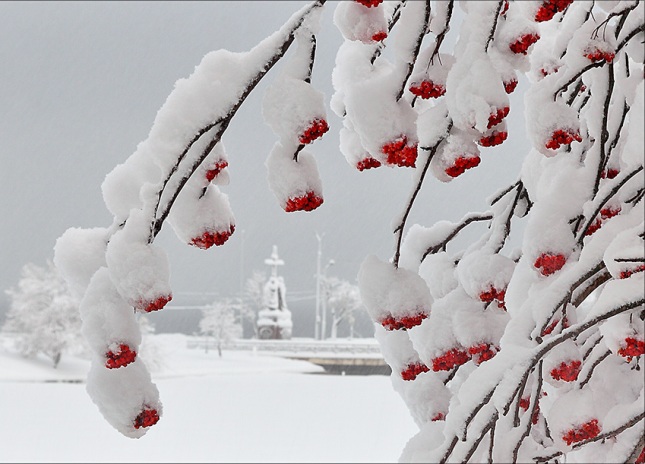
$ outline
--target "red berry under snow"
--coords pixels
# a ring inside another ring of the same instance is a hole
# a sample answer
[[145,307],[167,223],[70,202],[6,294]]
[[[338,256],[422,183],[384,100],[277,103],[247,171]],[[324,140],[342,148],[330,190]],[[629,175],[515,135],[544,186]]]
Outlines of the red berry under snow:
[[513,92],[516,88],[519,82],[515,79],[513,79],[508,81],[503,82],[504,88],[507,94],[509,94]]
[[596,232],[602,226],[602,222],[600,219],[596,219],[593,223],[588,226],[584,234],[585,236],[589,236]]
[[133,424],[136,429],[149,427],[155,424],[159,421],[159,415],[157,410],[149,408],[144,408],[134,420],[134,424]]
[[118,350],[114,351],[109,351],[105,354],[106,360],[105,366],[110,369],[119,368],[127,365],[133,362],[136,358],[137,353],[133,350],[126,344],[120,344]]
[[585,50],[584,56],[593,62],[605,61],[609,63],[612,62],[615,56],[615,53],[609,52],[604,52],[597,48],[592,48],[594,49]]
[[625,346],[619,349],[618,354],[626,358],[628,362],[631,361],[632,357],[636,357],[645,354],[645,341],[637,339],[632,337],[625,338]]
[[571,382],[576,380],[580,371],[581,367],[581,361],[576,360],[569,363],[562,362],[557,368],[552,369],[550,373],[553,379],[558,380],[562,380],[567,382]]
[[323,198],[318,196],[312,191],[310,191],[305,194],[301,196],[297,197],[289,198],[284,206],[284,210],[287,212],[302,211],[311,211],[315,209],[320,206],[323,202]]
[[218,160],[220,161],[216,162],[214,166],[206,171],[205,177],[209,182],[213,180],[220,172],[228,166],[228,162],[225,160]]
[[384,0],[355,0],[356,2],[361,4],[369,8],[378,6]]
[[[560,319],[555,319],[546,327],[545,327],[541,333],[542,338],[543,337],[547,335],[551,334],[557,325],[559,323]],[[563,330],[569,327],[568,319],[567,321],[566,315],[563,320],[562,326]]]
[[641,265],[637,267],[632,269],[625,270],[620,273],[620,279],[622,279],[629,278],[631,275],[636,273],[645,271],[645,265]]
[[401,376],[403,380],[409,381],[413,380],[420,374],[429,371],[429,368],[424,364],[420,362],[415,363],[411,363],[401,372]]
[[299,140],[301,144],[308,144],[312,142],[316,139],[320,137],[329,130],[328,123],[323,119],[314,119],[310,124],[300,136]]
[[581,143],[582,139],[578,131],[573,131],[569,129],[558,129],[553,132],[550,140],[545,144],[546,148],[557,150],[561,145],[568,145],[574,141],[574,140]]
[[489,135],[483,137],[479,139],[478,144],[483,147],[490,147],[499,145],[507,139],[508,135],[507,131],[494,131]]
[[432,360],[432,370],[436,372],[443,370],[447,371],[453,368],[453,367],[461,365],[467,362],[470,358],[469,354],[465,351],[461,350],[455,348]]
[[371,39],[375,42],[379,42],[384,40],[386,39],[388,35],[387,32],[383,31],[381,31],[372,35]]
[[161,296],[156,299],[152,301],[144,301],[142,300],[138,301],[135,307],[140,310],[147,312],[151,312],[159,310],[163,308],[168,302],[172,300],[172,294],[170,294],[165,296]]
[[612,179],[616,177],[619,173],[620,172],[616,169],[611,169],[607,170],[603,170],[601,174],[601,178],[605,178]]
[[550,20],[558,12],[564,11],[572,2],[574,0],[545,0],[540,7],[537,12],[534,19],[537,22],[541,22]]
[[360,171],[362,171],[366,169],[370,169],[380,167],[381,165],[380,161],[376,160],[376,159],[369,156],[368,156],[357,163],[356,168]]
[[498,350],[490,345],[491,344],[483,343],[478,345],[474,346],[468,348],[468,352],[471,356],[475,365],[478,365],[494,357]]
[[197,247],[201,249],[207,249],[214,245],[218,246],[223,245],[234,232],[235,231],[235,227],[232,223],[228,230],[217,232],[205,231],[202,235],[191,240],[190,244]]
[[407,136],[403,135],[395,140],[382,146],[381,151],[387,155],[387,164],[397,165],[403,167],[415,167],[415,164],[417,156],[417,144],[412,145],[408,145],[408,141]]
[[469,157],[470,158],[462,157],[458,157],[455,161],[453,165],[445,169],[445,173],[451,177],[455,178],[462,174],[467,170],[477,166],[481,161],[479,156]]
[[509,45],[510,50],[514,53],[526,55],[529,47],[540,39],[540,36],[537,34],[525,34]]
[[615,208],[613,208],[609,207],[601,209],[600,214],[603,219],[608,219],[617,215],[621,212],[621,207],[619,206]]
[[422,80],[422,81],[412,84],[409,89],[412,94],[417,96],[423,99],[436,98],[444,95],[446,91],[445,86],[440,84],[436,84],[430,80]]
[[508,115],[510,111],[510,107],[505,107],[497,109],[495,113],[491,113],[488,120],[488,124],[487,128],[490,129],[494,126],[498,125]]
[[592,420],[574,429],[570,430],[563,435],[562,438],[568,445],[572,445],[574,443],[593,438],[599,435],[600,429],[597,418]]
[[411,316],[404,316],[398,319],[394,318],[394,316],[390,315],[387,316],[380,321],[381,325],[387,330],[405,330],[410,329],[421,324],[423,320],[427,318],[427,314],[421,312]]
[[[520,399],[519,404],[520,408],[524,410],[525,411],[527,411],[530,405],[530,399],[529,397],[525,397]],[[536,425],[538,421],[539,417],[540,408],[538,403],[532,416],[531,421],[533,425]]]
[[566,262],[566,258],[561,254],[543,253],[538,257],[534,263],[534,267],[540,271],[543,276],[548,276],[556,272],[562,268]]
[[487,291],[481,292],[479,296],[480,301],[488,303],[492,302],[493,300],[497,300],[499,308],[506,310],[504,298],[505,296],[505,290],[498,290],[493,287],[489,287],[491,288]]

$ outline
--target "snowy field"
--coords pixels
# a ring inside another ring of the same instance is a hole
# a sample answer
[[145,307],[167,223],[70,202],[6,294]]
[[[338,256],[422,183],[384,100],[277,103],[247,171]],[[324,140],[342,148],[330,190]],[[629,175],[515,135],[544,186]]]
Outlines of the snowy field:
[[417,430],[400,397],[393,390],[388,376],[340,376],[321,374],[322,369],[310,363],[226,350],[220,359],[215,352],[187,348],[185,335],[149,335],[148,347],[154,346],[162,361],[153,366],[153,379],[159,389],[164,406],[162,419],[140,439],[126,438],[111,427],[102,417],[86,392],[83,382],[90,363],[82,358],[64,357],[56,371],[45,357],[27,361],[13,353],[6,340],[0,347],[0,462],[325,462],[396,462],[407,441]]

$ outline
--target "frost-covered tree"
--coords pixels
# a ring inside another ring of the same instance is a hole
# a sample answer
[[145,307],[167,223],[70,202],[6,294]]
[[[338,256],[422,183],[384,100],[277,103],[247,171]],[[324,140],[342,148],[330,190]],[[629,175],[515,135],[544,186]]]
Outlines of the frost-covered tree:
[[[337,51],[330,108],[343,121],[339,146],[348,163],[360,171],[378,168],[409,169],[412,179],[409,196],[393,226],[393,255],[389,260],[368,255],[357,274],[362,300],[375,323],[376,335],[392,372],[392,381],[420,428],[402,452],[401,461],[446,462],[642,462],[645,422],[643,377],[645,300],[643,135],[644,115],[644,7],[640,1],[407,1],[357,0],[336,3],[333,21],[345,40]],[[164,224],[169,224],[181,240],[200,249],[223,244],[236,228],[227,198],[217,186],[226,182],[227,155],[221,139],[240,106],[278,60],[286,61],[263,97],[263,116],[279,138],[266,159],[269,186],[286,212],[316,210],[324,201],[314,156],[306,149],[328,130],[323,94],[311,85],[318,22],[325,0],[317,0],[297,11],[280,29],[246,53],[216,51],[208,53],[188,78],[179,80],[155,119],[149,135],[129,158],[106,176],[102,189],[114,222],[106,228],[70,229],[56,243],[56,263],[80,293],[84,332],[95,352],[87,390],[107,420],[123,434],[137,438],[159,419],[162,402],[145,366],[133,356],[141,339],[132,311],[158,311],[170,298],[167,257],[154,240]],[[531,146],[513,183],[490,193],[485,211],[465,211],[461,220],[408,224],[411,210],[431,211],[434,204],[417,205],[421,188],[431,182],[459,182],[464,196],[470,192],[482,157],[505,150],[508,116],[524,119]],[[522,78],[528,85],[523,105],[511,107],[509,96]],[[465,229],[476,230],[479,224],[484,232],[464,246],[454,239]],[[456,45],[449,50],[443,42],[449,30],[459,29]],[[455,9],[461,8],[464,19],[457,25]]]
[[78,354],[83,351],[86,342],[81,335],[81,321],[79,311],[79,301],[70,292],[66,281],[54,266],[52,262],[48,261],[45,268],[29,262],[22,267],[18,287],[5,290],[11,300],[10,309],[1,331],[14,333],[16,349],[25,357],[33,357],[42,353],[50,359],[56,369],[64,353]]
[[267,278],[264,272],[254,270],[251,276],[245,281],[244,290],[243,304],[241,307],[241,314],[243,319],[252,325],[254,338],[258,336],[257,315],[263,308],[264,294],[264,288]]
[[351,324],[351,322],[355,317],[355,313],[364,309],[360,295],[360,291],[357,285],[352,284],[345,280],[339,279],[335,277],[323,278],[322,284],[323,288],[323,297],[326,301],[326,308],[330,311],[331,317],[330,338],[335,339],[338,335],[338,329],[341,322],[346,321]]
[[[222,357],[222,347],[227,343],[241,338],[243,333],[242,326],[239,320],[238,315],[240,304],[230,299],[225,299],[214,303],[202,310],[202,317],[199,323],[200,332],[204,335],[212,338],[216,345],[219,357]],[[208,348],[208,344],[206,344],[206,351]]]

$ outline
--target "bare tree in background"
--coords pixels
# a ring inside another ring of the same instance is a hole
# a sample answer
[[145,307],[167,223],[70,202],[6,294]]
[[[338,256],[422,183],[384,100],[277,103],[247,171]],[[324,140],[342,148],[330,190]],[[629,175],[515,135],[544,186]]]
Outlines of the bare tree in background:
[[[367,256],[358,273],[359,287],[396,387],[420,429],[406,445],[400,460],[427,462],[644,462],[644,286],[643,67],[644,7],[640,1],[587,2],[566,0],[458,2],[357,0],[338,2],[333,19],[345,40],[337,51],[330,108],[341,118],[340,149],[350,166],[361,171],[386,167],[410,170],[409,196],[394,222],[392,259]],[[107,176],[101,188],[114,221],[106,228],[68,230],[56,243],[56,263],[79,292],[85,333],[95,353],[87,389],[104,417],[125,436],[139,437],[162,416],[158,390],[135,355],[140,336],[132,312],[159,311],[172,297],[167,258],[154,239],[167,223],[182,241],[202,249],[223,245],[236,228],[228,200],[219,187],[227,184],[228,157],[221,140],[241,104],[279,60],[286,60],[264,95],[262,113],[279,138],[265,159],[269,184],[284,212],[311,211],[323,205],[322,182],[308,147],[328,131],[324,95],[311,85],[319,17],[326,1],[318,0],[298,10],[279,30],[245,53],[220,50],[207,54],[191,76],[179,81],[158,113],[149,135],[131,156]],[[408,224],[411,209],[433,210],[431,201],[418,206],[418,191],[430,182],[456,182],[466,196],[479,181],[476,166],[505,149],[507,116],[524,119],[531,145],[515,180],[502,188],[492,187],[484,211],[464,211],[461,221]],[[522,112],[509,99],[521,80],[527,84]],[[465,246],[458,246],[454,239],[466,228],[482,232]],[[446,49],[444,39],[451,30],[459,33],[454,49]],[[456,23],[455,7],[463,9],[463,21]],[[521,244],[520,250],[508,249],[512,237]]]

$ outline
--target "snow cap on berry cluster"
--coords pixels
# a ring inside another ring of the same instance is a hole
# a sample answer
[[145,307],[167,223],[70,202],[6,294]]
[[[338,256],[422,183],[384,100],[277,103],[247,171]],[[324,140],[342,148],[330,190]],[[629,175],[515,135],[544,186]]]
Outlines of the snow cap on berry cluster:
[[296,145],[284,145],[280,142],[276,142],[266,161],[268,180],[269,187],[277,199],[281,207],[286,210],[290,204],[290,200],[293,202],[299,199],[309,199],[307,204],[302,205],[305,211],[313,209],[322,203],[322,184],[315,159],[308,151],[303,150],[299,152],[297,161],[292,158],[296,150]]
[[420,51],[414,70],[409,79],[410,87],[414,87],[424,81],[431,82],[435,87],[442,86],[444,93],[446,88],[446,83],[449,72],[455,62],[454,56],[446,53],[441,53],[434,57],[431,63],[430,61],[431,55],[434,50],[435,44],[431,43]]
[[[608,270],[614,279],[621,279],[632,275],[634,271],[645,264],[645,259],[644,240],[639,236],[643,230],[642,213],[641,209],[641,220],[639,224],[625,229],[615,235],[607,247],[604,253],[603,260]],[[632,224],[638,223],[637,210],[622,220],[627,221],[631,219]],[[632,259],[636,261],[619,261],[622,259]]]
[[372,157],[384,164],[392,165],[386,146],[402,142],[401,150],[407,148],[413,150],[416,159],[416,148],[418,143],[416,127],[416,112],[405,99],[396,100],[398,82],[396,73],[392,67],[382,66],[367,78],[355,85],[344,86],[346,111],[355,131],[360,139],[361,145],[365,147]]
[[106,267],[100,267],[92,277],[85,294],[79,305],[79,309],[82,321],[82,333],[94,353],[99,358],[98,365],[105,365],[105,353],[119,344],[126,344],[136,352],[141,342],[141,333],[131,304],[124,300],[115,287],[111,279],[109,271]]
[[304,136],[306,131],[317,121],[326,121],[326,113],[323,93],[314,88],[311,84],[298,77],[293,77],[283,72],[267,89],[263,100],[262,113],[265,120],[275,133],[286,143],[298,142]]
[[432,147],[437,144],[440,140],[448,135],[450,120],[445,102],[443,100],[435,105],[420,113],[417,120],[417,126],[420,146],[427,147]]
[[148,427],[156,422],[162,414],[162,406],[160,402],[158,389],[152,381],[149,373],[141,361],[137,360],[125,368],[119,369],[107,369],[99,363],[92,363],[87,380],[87,390],[91,398],[109,424],[124,435],[130,438],[140,438],[148,431]]
[[338,3],[335,9],[333,19],[334,23],[346,40],[353,41],[358,41],[362,43],[367,44],[378,42],[386,38],[388,29],[384,13],[383,4],[371,7],[366,6],[354,1],[344,1]]
[[464,255],[457,266],[457,273],[461,286],[468,295],[475,300],[479,300],[482,293],[489,292],[492,288],[498,292],[506,289],[511,279],[516,264],[509,258],[497,253],[492,253],[486,249],[481,249],[470,252]]
[[506,15],[506,19],[500,25],[499,30],[494,39],[491,45],[497,49],[502,57],[515,69],[521,72],[527,72],[530,68],[529,56],[540,41],[541,37],[540,27],[533,21],[526,9],[526,1],[513,2]]
[[194,175],[201,180],[202,187],[206,187],[210,183],[217,185],[228,185],[230,181],[227,167],[228,165],[228,158],[223,144],[220,140],[213,148],[206,157]]
[[[598,433],[602,427],[599,421],[598,414],[595,408],[600,402],[592,390],[583,388],[569,391],[558,397],[549,408],[545,410],[545,415],[556,447],[562,451],[566,451],[576,442],[588,438],[593,438],[596,434],[596,427],[588,427],[589,433],[583,433],[583,426],[597,420]],[[582,431],[579,436],[574,432],[578,430]],[[568,443],[564,440],[566,436]]]
[[554,347],[544,358],[543,368],[545,381],[556,387],[563,385],[564,382],[571,382],[577,378],[577,373],[580,369],[582,364],[582,356],[579,348],[573,340],[568,339]]
[[106,260],[111,278],[118,292],[127,302],[138,310],[146,310],[152,304],[160,299],[169,299],[171,292],[169,281],[170,275],[168,257],[163,249],[148,242],[150,230],[149,223],[149,217],[141,210],[132,209],[125,226],[112,235],[106,250]]
[[509,99],[504,87],[502,78],[493,65],[489,56],[478,47],[470,47],[463,56],[459,58],[450,71],[447,78],[448,91],[446,95],[446,103],[457,128],[468,131],[474,129],[481,133],[490,128],[490,117],[500,111],[509,107]]
[[56,241],[54,248],[54,255],[53,262],[65,280],[74,296],[78,298],[82,297],[94,273],[102,266],[106,266],[105,254],[108,238],[108,230],[104,228],[68,228]]
[[387,330],[375,322],[375,337],[378,342],[385,361],[392,369],[392,377],[401,377],[401,373],[406,371],[411,366],[422,364],[417,353],[414,349],[409,337],[407,331],[396,330],[394,331]]
[[429,290],[424,280],[416,273],[403,268],[395,268],[391,263],[382,261],[374,255],[370,255],[362,262],[358,275],[358,282],[362,300],[371,317],[376,323],[391,315],[396,319],[407,317],[413,317],[419,315],[428,316],[432,302]]
[[499,346],[499,341],[509,320],[509,316],[507,312],[499,309],[495,304],[485,309],[484,304],[478,300],[472,299],[461,289],[458,289],[450,295],[450,300],[454,306],[452,314],[452,325],[455,338],[460,345],[466,348],[474,348],[481,345],[490,345]]
[[456,274],[454,258],[446,252],[440,252],[428,255],[419,267],[419,274],[425,281],[428,286],[432,297],[436,300],[441,298],[457,287],[459,283]]
[[141,189],[147,183],[157,184],[161,178],[161,172],[151,156],[147,154],[143,147],[140,148],[124,162],[113,168],[111,172],[106,175],[101,187],[103,197],[106,207],[114,215],[114,224],[120,224],[126,219],[133,208],[142,208],[143,202],[141,195]]
[[645,328],[642,321],[633,315],[627,314],[620,314],[605,321],[600,327],[600,332],[607,347],[615,354],[620,355],[622,349],[626,354],[627,343],[627,339],[632,338],[635,342],[640,341],[641,345],[645,339]]
[[361,171],[373,168],[380,167],[381,163],[370,155],[368,151],[361,144],[359,136],[353,130],[348,127],[349,123],[347,120],[344,120],[344,127],[341,128],[339,134],[339,147],[341,152],[344,156],[349,165]]
[[449,182],[463,173],[467,170],[477,166],[480,162],[480,151],[473,139],[472,135],[459,129],[453,128],[450,134],[430,162],[430,168],[433,175],[439,180],[443,182]]
[[394,390],[399,393],[409,410],[415,423],[420,427],[429,422],[443,420],[448,411],[451,394],[449,390],[444,384],[441,378],[435,375],[421,375],[416,378],[414,382],[410,382],[403,380],[400,376],[392,375],[392,383]]
[[222,245],[234,231],[235,225],[235,219],[227,196],[215,185],[209,185],[205,188],[200,185],[203,181],[200,177],[200,182],[192,182],[193,178],[186,184],[178,196],[168,217],[168,221],[179,239],[185,243],[193,245],[199,248],[206,249],[213,245]]

